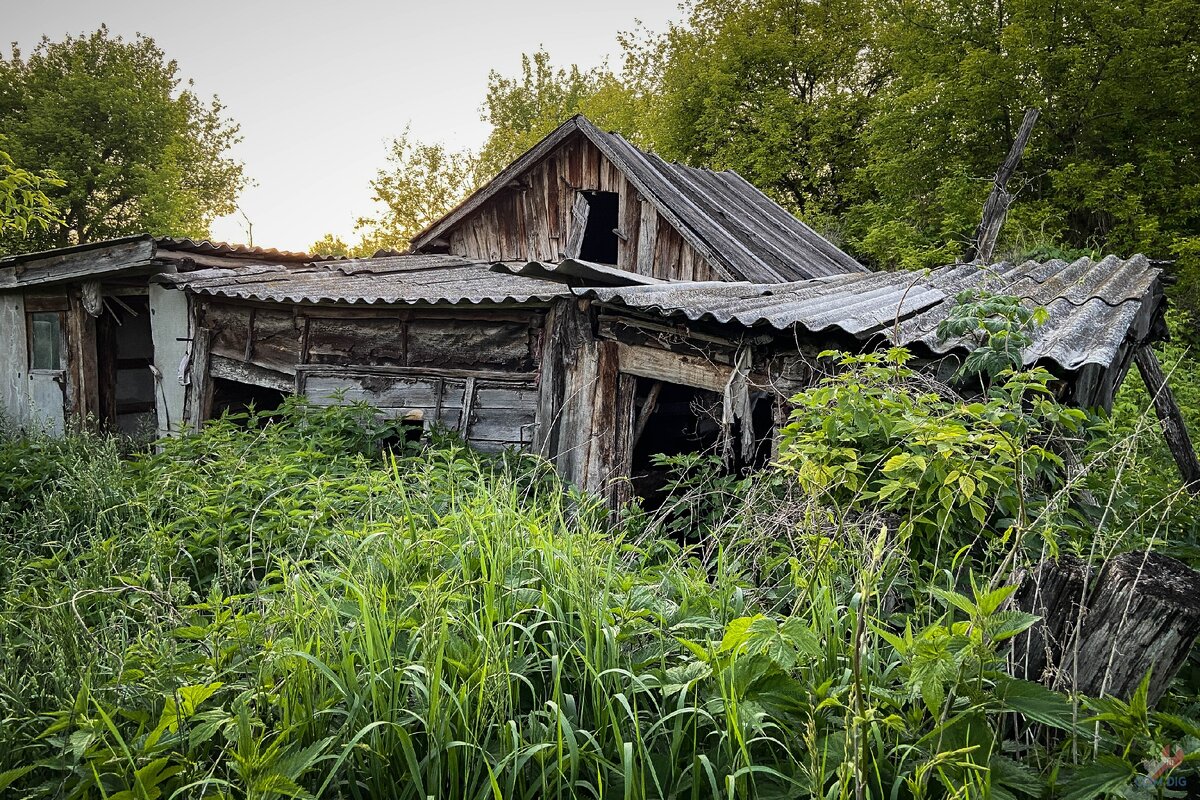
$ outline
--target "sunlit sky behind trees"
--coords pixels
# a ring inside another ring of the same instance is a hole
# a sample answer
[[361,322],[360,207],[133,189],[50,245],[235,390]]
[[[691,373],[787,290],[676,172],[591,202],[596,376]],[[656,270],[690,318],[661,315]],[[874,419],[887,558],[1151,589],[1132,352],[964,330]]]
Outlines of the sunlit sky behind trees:
[[[327,231],[351,240],[356,217],[371,213],[369,182],[385,161],[389,141],[410,125],[415,140],[444,143],[451,150],[479,147],[490,129],[479,117],[490,70],[518,73],[521,55],[544,47],[557,63],[594,67],[609,58],[615,68],[620,57],[617,33],[634,28],[637,19],[653,30],[680,16],[674,0],[612,0],[601,5],[540,0],[429,3],[351,0],[347,2],[210,0],[201,6],[148,0],[65,0],[53,3],[0,0],[0,41],[30,53],[43,34],[56,40],[93,31],[105,22],[113,34],[132,39],[138,31],[152,37],[204,97],[217,94],[245,137],[231,154],[245,163],[247,175],[256,183],[242,192],[239,205],[253,224],[254,244],[302,250]],[[246,242],[245,221],[237,214],[216,220],[211,229],[215,239]]]

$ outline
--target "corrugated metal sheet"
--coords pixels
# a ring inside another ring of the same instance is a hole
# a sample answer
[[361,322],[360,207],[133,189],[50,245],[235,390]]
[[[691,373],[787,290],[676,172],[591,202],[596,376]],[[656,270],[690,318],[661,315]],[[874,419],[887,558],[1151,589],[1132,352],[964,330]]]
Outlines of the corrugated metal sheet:
[[811,229],[733,171],[715,172],[667,162],[655,155],[640,150],[618,134],[602,131],[581,115],[575,119],[580,130],[592,140],[658,206],[671,210],[682,222],[684,239],[700,240],[732,274],[757,282],[778,282],[849,273],[866,272],[866,268]]
[[161,248],[182,252],[241,257],[246,257],[261,261],[269,261],[279,263],[301,263],[336,259],[337,257],[316,256],[302,252],[284,251],[259,247],[206,240],[197,240],[179,237],[156,237],[155,242]]
[[402,255],[392,257],[342,261],[293,267],[279,265],[246,267],[239,269],[210,269],[158,276],[155,280],[200,295],[267,302],[294,303],[401,304],[545,302],[570,293],[570,289],[564,284],[493,270],[491,263],[471,261],[448,255]]
[[766,326],[782,331],[798,328],[814,334],[832,327],[864,339],[881,334],[904,345],[920,344],[936,354],[969,349],[969,343],[961,340],[937,341],[936,325],[946,317],[958,293],[971,288],[1016,295],[1049,311],[1050,321],[1036,331],[1034,343],[1025,351],[1026,364],[1050,360],[1071,371],[1086,364],[1111,365],[1138,319],[1147,321],[1161,301],[1157,270],[1143,255],[1124,260],[1112,256],[1097,262],[1087,258],[1071,262],[1059,260],[990,266],[953,265],[925,273],[898,272],[848,275],[776,285],[718,282],[585,290],[599,301],[681,316],[694,321],[709,320],[751,327]]
[[779,282],[839,274],[867,272],[864,267],[732,171],[714,172],[666,162],[652,154],[641,151],[619,135],[602,131],[580,114],[564,123],[506,168],[488,184],[413,239],[414,249],[420,249],[487,201],[576,133],[584,135],[609,159],[701,255],[714,261],[717,269],[737,278],[759,282]]

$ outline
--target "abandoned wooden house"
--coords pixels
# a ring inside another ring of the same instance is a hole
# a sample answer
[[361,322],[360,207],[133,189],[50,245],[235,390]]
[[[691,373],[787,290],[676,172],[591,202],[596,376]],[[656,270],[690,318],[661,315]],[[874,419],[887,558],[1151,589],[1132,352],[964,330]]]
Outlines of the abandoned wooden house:
[[972,346],[972,341],[938,341],[935,331],[961,290],[974,287],[1012,293],[1048,309],[1050,317],[1024,355],[1027,363],[1044,365],[1057,375],[1064,401],[1107,408],[1133,362],[1153,366],[1149,344],[1163,335],[1164,300],[1158,270],[1143,257],[995,265],[957,264],[927,273],[870,272],[737,176],[668,164],[578,117],[564,124],[415,240],[410,253],[355,260],[315,260],[301,255],[142,237],[0,261],[0,411],[13,420],[61,429],[66,419],[85,413],[127,430],[135,415],[155,412],[157,433],[177,431],[253,401],[261,408],[295,392],[321,404],[364,401],[419,430],[443,425],[479,449],[523,448],[551,458],[566,478],[615,502],[653,488],[652,455],[713,450],[738,469],[767,463],[791,396],[819,378],[818,353],[829,348],[860,350],[896,342],[910,347],[930,369],[950,369]]

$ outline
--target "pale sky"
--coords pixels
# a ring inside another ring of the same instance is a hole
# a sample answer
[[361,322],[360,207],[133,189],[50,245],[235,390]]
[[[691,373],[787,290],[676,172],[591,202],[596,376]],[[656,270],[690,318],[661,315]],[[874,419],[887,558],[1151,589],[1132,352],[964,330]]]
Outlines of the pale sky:
[[[103,22],[115,33],[131,37],[137,32],[152,36],[203,98],[217,93],[245,137],[234,153],[256,184],[243,191],[239,205],[252,222],[255,245],[301,250],[328,231],[351,240],[354,218],[372,211],[368,182],[385,160],[387,142],[410,124],[415,138],[443,143],[452,148],[477,147],[488,131],[479,114],[490,68],[511,75],[518,71],[520,55],[545,45],[556,65],[596,66],[606,59],[619,68],[618,32],[632,30],[637,19],[656,32],[681,15],[676,0],[612,0],[576,4],[559,0],[511,0],[507,2],[387,2],[383,0],[259,0],[183,2],[176,0],[0,0],[0,41],[7,56],[9,41],[29,52],[44,33],[53,39],[94,30]],[[245,243],[247,234],[240,215],[215,221],[213,238]]]

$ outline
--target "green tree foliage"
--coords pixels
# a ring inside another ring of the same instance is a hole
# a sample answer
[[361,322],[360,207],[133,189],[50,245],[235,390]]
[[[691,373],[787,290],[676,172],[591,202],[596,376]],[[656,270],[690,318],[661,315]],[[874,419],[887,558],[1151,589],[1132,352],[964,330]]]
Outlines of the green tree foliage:
[[[0,150],[0,238],[10,235],[24,238],[33,229],[45,230],[60,220],[56,206],[45,193],[46,189],[60,187],[64,184],[51,172],[39,174],[17,167],[11,156],[5,150]],[[4,137],[0,135],[0,145],[4,145]]]
[[162,235],[204,236],[213,217],[233,211],[235,198],[244,183],[242,164],[226,155],[238,138],[238,127],[223,116],[223,107],[216,98],[204,102],[179,76],[176,62],[168,59],[151,38],[140,35],[129,42],[102,27],[95,32],[54,42],[44,38],[27,58],[14,48],[9,58],[0,58],[0,129],[14,158],[31,170],[52,169],[66,184],[46,189],[46,193],[62,212],[62,218],[20,243],[0,241],[0,247],[55,247],[144,231]]
[[874,26],[871,5],[860,0],[828,0],[818,3],[779,0],[727,3],[716,0],[698,0],[690,6],[686,23],[673,25],[661,36],[626,37],[626,78],[642,95],[657,94],[656,102],[643,102],[642,134],[665,156],[698,166],[736,170],[786,206],[831,227],[835,215],[845,211],[854,198],[855,172],[866,159],[860,137],[882,77],[869,52]]
[[414,139],[407,129],[391,142],[386,165],[378,170],[370,185],[378,211],[375,215],[358,218],[355,226],[360,238],[356,244],[350,245],[329,233],[312,244],[310,250],[316,254],[367,257],[381,250],[405,250],[412,238],[459,203],[476,185],[478,158],[468,151],[452,151],[437,143],[427,143]]
[[565,68],[554,68],[545,49],[540,49],[532,55],[522,54],[520,76],[507,77],[496,71],[490,72],[486,97],[483,107],[483,119],[493,127],[479,154],[478,175],[483,180],[490,178],[560,124],[575,114],[583,113],[599,125],[629,129],[636,119],[630,95],[615,75],[606,67],[584,70],[575,65]]
[[1142,251],[1161,257],[1182,256],[1200,231],[1196,200],[1200,189],[1200,117],[1194,95],[1200,51],[1199,5],[1193,0],[1152,0],[1132,9],[1094,0],[1053,3],[1031,0],[997,4],[966,0],[944,3],[890,0],[882,4],[874,56],[889,79],[866,131],[868,162],[864,175],[875,196],[852,215],[859,246],[879,263],[927,264],[957,254],[971,235],[988,182],[1014,137],[1025,107],[1038,107],[1042,112],[1015,186],[1021,190],[1006,233],[1008,250],[1033,250],[1039,244],[1123,253]]
[[899,0],[881,2],[764,0],[723,3],[695,0],[685,22],[662,33],[625,36],[626,68],[622,80],[636,100],[634,119],[617,121],[665,155],[698,166],[734,169],[877,267],[924,267],[953,261],[973,235],[993,175],[1013,140],[1025,107],[1038,107],[1042,113],[1020,171],[1009,186],[1019,191],[1001,242],[1002,256],[1059,255],[1101,251],[1179,259],[1176,269],[1187,278],[1176,295],[1191,304],[1200,275],[1200,107],[1193,101],[1200,55],[1200,4],[1193,0],[1149,0],[1134,10],[1094,0],[1070,0],[1066,3]]

